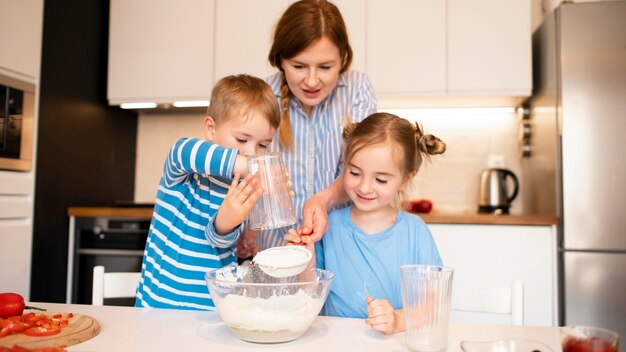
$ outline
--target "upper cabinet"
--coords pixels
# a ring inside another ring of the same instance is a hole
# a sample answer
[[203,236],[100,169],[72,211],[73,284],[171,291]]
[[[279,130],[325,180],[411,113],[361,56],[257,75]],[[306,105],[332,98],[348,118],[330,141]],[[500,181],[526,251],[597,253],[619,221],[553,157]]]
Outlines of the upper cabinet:
[[[215,79],[217,80],[225,76],[233,74],[246,73],[261,77],[267,77],[277,70],[269,64],[268,56],[272,41],[273,30],[277,20],[288,5],[288,0],[257,1],[247,0],[216,0],[215,17],[215,45],[214,49],[215,57]],[[209,85],[213,82],[206,81]]]
[[525,97],[530,96],[532,90],[531,15],[530,3],[526,0],[445,0],[390,0],[383,2],[379,0],[368,0],[367,37],[367,69],[379,98],[471,97],[469,98]]
[[139,0],[110,0],[110,11],[108,81],[107,95],[110,104],[115,105],[126,102],[146,102],[169,103],[174,101],[197,100],[207,100],[211,91],[213,79],[214,37],[214,0],[187,0],[165,1]]
[[0,38],[0,69],[19,78],[25,78],[33,82],[37,81],[39,77],[41,54],[43,15],[43,0],[0,0],[0,33],[4,33]]
[[[368,0],[364,2],[351,0],[333,0],[344,16],[354,53],[352,69],[366,72],[371,78],[379,100],[431,101],[431,106],[458,98],[527,97],[532,92],[531,69],[531,32],[530,3],[526,0]],[[110,104],[147,101],[169,103],[179,100],[207,100],[212,84],[226,75],[244,73],[265,77],[276,71],[267,60],[275,24],[284,10],[293,0],[254,1],[250,0],[183,0],[179,1],[111,0],[108,97]]]

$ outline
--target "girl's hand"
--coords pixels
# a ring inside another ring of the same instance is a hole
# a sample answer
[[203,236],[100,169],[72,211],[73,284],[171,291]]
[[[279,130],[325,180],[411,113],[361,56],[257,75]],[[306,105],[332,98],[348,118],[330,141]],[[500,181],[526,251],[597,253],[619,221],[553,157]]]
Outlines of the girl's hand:
[[254,204],[261,196],[263,193],[263,188],[257,188],[259,182],[257,178],[252,175],[248,175],[239,182],[240,177],[239,173],[236,173],[228,191],[218,211],[214,224],[217,233],[222,235],[230,233],[246,219]]
[[365,322],[373,329],[381,332],[385,334],[391,334],[402,331],[399,320],[400,320],[389,301],[385,299],[375,299],[371,296],[367,296],[366,299],[367,306],[366,310],[368,317]]
[[284,237],[285,243],[287,245],[302,245],[306,248],[313,252],[314,250],[314,243],[310,237],[299,232],[294,229],[290,229]]

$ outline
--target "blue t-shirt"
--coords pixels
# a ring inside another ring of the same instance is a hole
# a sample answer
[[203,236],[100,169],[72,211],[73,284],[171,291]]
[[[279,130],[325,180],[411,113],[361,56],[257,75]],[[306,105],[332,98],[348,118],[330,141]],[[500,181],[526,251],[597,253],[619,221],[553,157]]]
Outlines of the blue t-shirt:
[[399,210],[396,223],[385,231],[375,234],[367,234],[353,224],[350,218],[350,207],[330,212],[328,220],[329,230],[316,245],[316,267],[334,272],[335,276],[331,284],[329,296],[322,310],[321,315],[361,318],[367,318],[366,307],[366,296],[371,296],[377,299],[387,299],[395,309],[402,309],[400,265],[411,264],[443,265],[432,235],[423,220],[416,215]]

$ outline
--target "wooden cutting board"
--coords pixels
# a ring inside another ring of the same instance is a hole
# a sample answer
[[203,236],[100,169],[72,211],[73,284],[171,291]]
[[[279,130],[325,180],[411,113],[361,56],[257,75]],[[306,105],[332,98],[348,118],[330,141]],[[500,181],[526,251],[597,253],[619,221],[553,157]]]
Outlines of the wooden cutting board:
[[[15,345],[19,345],[28,348],[53,347],[65,347],[77,344],[95,337],[100,331],[100,325],[98,321],[90,316],[78,314],[69,319],[69,326],[56,335],[39,337],[29,336],[22,334],[13,334],[0,338],[0,346],[9,347]],[[55,313],[46,312],[46,315],[51,315]]]

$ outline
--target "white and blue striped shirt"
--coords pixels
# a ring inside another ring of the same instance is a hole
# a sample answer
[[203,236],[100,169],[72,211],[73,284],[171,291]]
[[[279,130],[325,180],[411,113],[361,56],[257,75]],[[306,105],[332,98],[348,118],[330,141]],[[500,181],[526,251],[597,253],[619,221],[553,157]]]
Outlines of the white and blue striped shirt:
[[165,308],[214,310],[214,304],[207,287],[205,279],[205,272],[212,268],[220,268],[232,263],[236,263],[236,242],[245,224],[228,234],[221,236],[216,233],[213,221],[231,183],[235,160],[238,153],[237,149],[224,148],[210,142],[193,138],[181,138],[169,151],[158,189],[153,216],[145,249],[140,282],[137,292],[136,306]]
[[[340,76],[337,87],[326,98],[313,108],[310,118],[305,112],[299,100],[293,96],[289,109],[294,145],[294,150],[290,152],[280,148],[278,139],[278,130],[270,147],[270,151],[280,153],[287,168],[292,181],[295,194],[294,201],[295,207],[299,221],[297,226],[302,225],[302,208],[307,199],[326,188],[340,175],[342,170],[341,159],[343,148],[342,132],[348,115],[355,122],[359,122],[376,111],[376,100],[372,86],[368,78],[363,72],[349,71]],[[257,236],[257,244],[261,250],[272,247],[284,245],[284,236],[289,228],[261,231]],[[281,93],[282,73],[278,73],[266,79],[275,93],[280,104]]]

